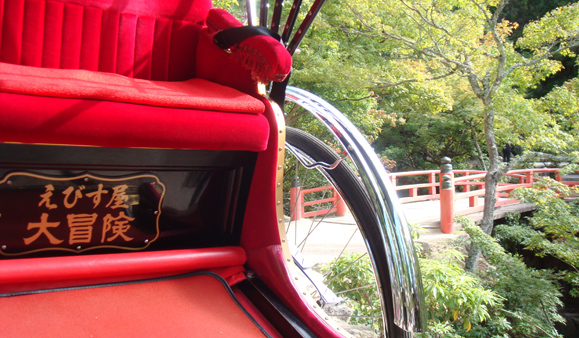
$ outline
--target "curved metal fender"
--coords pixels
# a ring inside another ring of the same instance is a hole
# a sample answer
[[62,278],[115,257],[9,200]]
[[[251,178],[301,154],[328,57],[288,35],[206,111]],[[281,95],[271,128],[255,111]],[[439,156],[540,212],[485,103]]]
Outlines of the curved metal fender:
[[322,99],[313,94],[295,87],[288,86],[286,92],[286,100],[296,103],[305,108],[323,123],[336,137],[347,151],[357,168],[367,191],[373,203],[380,226],[380,232],[385,245],[392,288],[394,323],[404,330],[410,332],[421,331],[426,325],[426,318],[421,276],[415,251],[407,221],[401,210],[400,204],[384,167],[365,138],[351,122],[337,109]]

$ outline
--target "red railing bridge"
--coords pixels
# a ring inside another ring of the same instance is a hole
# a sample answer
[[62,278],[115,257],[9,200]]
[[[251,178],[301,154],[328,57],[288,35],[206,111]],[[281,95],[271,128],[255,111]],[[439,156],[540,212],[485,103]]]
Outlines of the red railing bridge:
[[[396,172],[388,174],[395,189],[400,197],[401,204],[433,200],[440,200],[440,228],[443,233],[454,233],[454,227],[453,220],[455,216],[471,214],[483,211],[484,205],[481,201],[485,195],[485,181],[486,171],[474,170],[453,170],[449,162],[443,164],[440,170],[430,170],[403,172]],[[504,180],[497,187],[495,208],[513,204],[521,202],[509,196],[514,189],[521,187],[531,187],[540,177],[548,175],[553,177],[558,181],[570,186],[579,185],[579,182],[565,181],[560,174],[561,168],[533,168],[507,171]],[[333,189],[331,186],[311,189],[291,189],[292,220],[314,216],[313,213],[304,213],[304,207],[311,204],[315,204],[320,201],[303,202],[304,194],[326,189]],[[345,214],[346,207],[339,198],[338,194],[332,191],[331,196],[325,198],[324,202],[332,202],[332,208],[316,212],[317,215],[336,212],[339,217]],[[400,177],[415,177],[415,183],[407,184],[400,184]],[[468,203],[460,202],[468,199]]]

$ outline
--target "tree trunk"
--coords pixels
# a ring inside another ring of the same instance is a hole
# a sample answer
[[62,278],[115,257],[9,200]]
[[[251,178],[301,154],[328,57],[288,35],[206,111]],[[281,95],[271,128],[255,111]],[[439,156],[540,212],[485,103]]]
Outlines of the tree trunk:
[[477,149],[478,158],[482,168],[486,171],[487,170],[482,151],[479,144],[477,134],[476,136],[476,131],[474,126],[471,126],[471,136],[475,145],[476,151]]
[[[480,226],[484,232],[490,235],[493,229],[494,215],[494,208],[496,201],[496,189],[501,177],[501,167],[502,159],[499,155],[497,144],[494,131],[494,122],[495,112],[491,100],[483,100],[484,106],[484,131],[490,163],[485,179],[485,190],[483,218]],[[480,249],[471,244],[465,264],[465,271],[475,272],[478,264],[478,260],[480,256]]]

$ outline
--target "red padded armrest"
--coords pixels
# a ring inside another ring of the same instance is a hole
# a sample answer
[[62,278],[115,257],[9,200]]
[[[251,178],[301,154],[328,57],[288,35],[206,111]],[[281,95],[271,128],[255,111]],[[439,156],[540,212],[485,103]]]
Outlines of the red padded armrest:
[[[0,293],[20,291],[24,289],[31,289],[29,285],[53,285],[60,287],[62,281],[82,281],[81,285],[96,284],[106,282],[137,279],[171,275],[200,270],[241,266],[246,262],[245,250],[240,247],[220,247],[218,248],[194,249],[129,253],[57,257],[14,259],[0,261]],[[94,283],[85,283],[89,280],[94,280]],[[73,283],[65,283],[69,285],[76,285]]]
[[[235,60],[243,65],[246,69],[250,71],[253,79],[263,83],[274,81],[282,81],[291,73],[292,61],[291,56],[281,42],[271,37],[262,35],[258,35],[247,39],[235,46],[230,48],[228,57]],[[206,23],[208,28],[207,32],[211,38],[218,32],[224,29],[238,27],[243,25],[224,9],[214,8],[209,11]],[[202,62],[203,58],[198,58],[198,62]],[[220,53],[226,54],[225,50]]]

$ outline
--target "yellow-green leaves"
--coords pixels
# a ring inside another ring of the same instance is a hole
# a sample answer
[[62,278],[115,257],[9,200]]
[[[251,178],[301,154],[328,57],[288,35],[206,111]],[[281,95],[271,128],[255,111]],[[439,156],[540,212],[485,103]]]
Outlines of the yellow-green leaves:
[[543,52],[547,48],[553,48],[566,47],[572,45],[576,46],[579,42],[579,3],[574,3],[567,6],[559,7],[547,14],[542,18],[526,25],[523,33],[523,37],[518,41],[518,46],[522,48],[527,48],[532,50],[537,53]]

